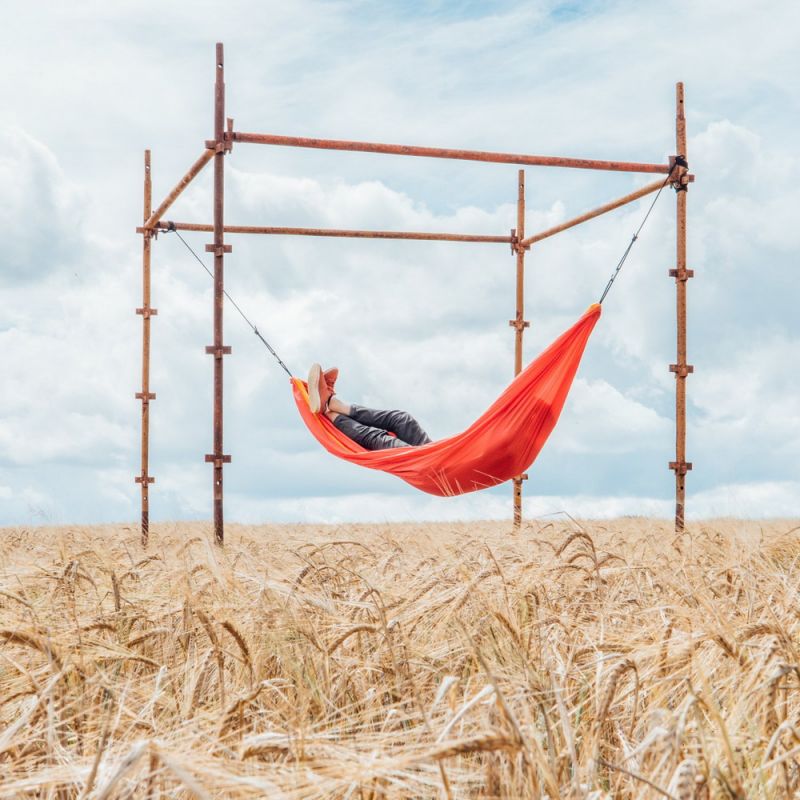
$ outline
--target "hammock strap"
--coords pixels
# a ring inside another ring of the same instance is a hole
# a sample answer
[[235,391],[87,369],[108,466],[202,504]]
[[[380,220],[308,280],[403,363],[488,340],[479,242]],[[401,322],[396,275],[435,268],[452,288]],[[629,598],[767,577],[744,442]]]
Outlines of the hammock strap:
[[627,246],[609,280],[598,302],[602,304],[627,258],[631,250],[655,206],[663,190],[671,180],[676,167],[681,166],[685,167],[688,166],[687,162],[684,156],[677,156],[665,180],[657,192],[642,221]]
[[[240,307],[233,299],[226,290],[223,289],[223,293],[246,323],[265,346],[281,367],[291,379],[293,376],[291,372],[275,350],[245,314]],[[176,228],[173,222],[168,222],[165,232],[173,232],[189,251],[212,279],[214,277],[212,272],[194,250],[181,235]]]

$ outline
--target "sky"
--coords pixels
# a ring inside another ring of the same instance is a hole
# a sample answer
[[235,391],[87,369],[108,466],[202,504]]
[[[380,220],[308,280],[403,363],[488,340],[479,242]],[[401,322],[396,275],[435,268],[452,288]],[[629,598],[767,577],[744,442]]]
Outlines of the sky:
[[[138,520],[141,340],[141,242],[143,150],[152,149],[154,202],[158,203],[201,152],[213,129],[214,43],[225,43],[227,112],[242,131],[664,163],[675,150],[675,82],[685,82],[689,164],[696,177],[688,199],[688,360],[696,369],[687,381],[688,518],[800,516],[800,325],[797,314],[800,186],[796,133],[800,110],[800,9],[790,0],[677,2],[407,2],[231,0],[223,11],[210,2],[34,2],[4,13],[0,83],[0,297],[0,525],[74,524]],[[344,401],[410,410],[434,438],[455,434],[478,416],[512,379],[515,261],[507,246],[239,236],[226,263],[226,287],[299,376],[315,361],[340,367],[338,393]],[[671,516],[674,509],[674,377],[667,369],[675,358],[675,199],[665,191],[606,303],[558,426],[523,487],[527,517]],[[234,354],[225,360],[226,519],[244,522],[510,518],[511,486],[455,498],[428,497],[392,477],[335,460],[316,444],[297,416],[285,375],[229,306],[224,335]],[[516,166],[238,145],[226,161],[226,220],[232,224],[421,230],[506,234],[516,224]],[[154,242],[151,405],[151,519],[207,519],[211,512],[211,386],[212,286],[208,277],[173,235]],[[529,361],[595,301],[646,209],[647,198],[534,246],[527,256],[525,359]],[[526,231],[534,233],[636,189],[653,176],[528,167]],[[211,170],[205,171],[166,215],[180,221],[211,222]],[[186,235],[201,255],[209,235]]]

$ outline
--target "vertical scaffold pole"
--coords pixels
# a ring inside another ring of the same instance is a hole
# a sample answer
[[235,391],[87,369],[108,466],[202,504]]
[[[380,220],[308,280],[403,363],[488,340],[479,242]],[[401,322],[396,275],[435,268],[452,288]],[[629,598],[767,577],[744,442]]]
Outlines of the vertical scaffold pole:
[[[143,547],[147,547],[149,535],[149,486],[156,480],[149,475],[149,403],[156,398],[155,393],[150,392],[150,318],[157,314],[157,310],[150,307],[151,297],[151,281],[150,277],[151,257],[152,231],[143,230],[143,292],[142,307],[136,309],[136,313],[142,316],[142,380],[141,391],[136,393],[135,397],[141,400],[142,406],[141,439],[141,472],[135,479],[141,486],[141,542]],[[151,154],[149,150],[144,151],[144,177],[143,218],[145,223],[151,215],[152,207]]]
[[[530,323],[524,320],[524,263],[526,247],[522,243],[525,237],[525,171],[520,169],[518,173],[517,228],[512,233],[512,251],[516,256],[516,312],[515,319],[509,321],[509,325],[515,328],[515,350],[514,375],[517,376],[522,371],[523,345],[523,336],[524,330]],[[514,527],[520,527],[522,519],[522,482],[528,478],[527,473],[513,478],[513,519]]]
[[206,251],[214,254],[214,296],[213,319],[214,345],[206,347],[206,352],[214,357],[213,384],[213,453],[205,455],[205,461],[213,464],[213,490],[214,530],[216,543],[222,545],[224,538],[223,492],[223,464],[231,461],[230,455],[223,455],[223,356],[231,353],[231,347],[223,345],[224,257],[224,253],[231,252],[231,246],[224,243],[224,158],[226,150],[225,133],[225,97],[223,44],[216,43],[214,138],[212,144],[215,150],[214,161],[214,207],[213,214],[214,242],[206,246]]
[[[677,205],[676,222],[676,267],[668,273],[675,278],[676,289],[677,345],[677,363],[669,366],[676,376],[676,459],[668,465],[675,473],[676,489],[675,531],[684,530],[685,514],[685,475],[692,468],[692,464],[686,461],[686,377],[695,370],[687,361],[687,311],[686,306],[687,280],[693,276],[693,271],[686,268],[686,235],[688,168],[685,163],[677,169],[673,185],[676,190]],[[687,159],[687,144],[684,102],[684,87],[682,82],[676,85],[676,143],[677,155]]]

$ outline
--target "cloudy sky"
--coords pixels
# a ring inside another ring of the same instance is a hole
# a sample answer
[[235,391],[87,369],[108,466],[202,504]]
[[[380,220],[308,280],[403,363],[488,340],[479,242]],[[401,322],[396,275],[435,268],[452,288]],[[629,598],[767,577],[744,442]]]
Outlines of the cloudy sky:
[[[215,41],[225,42],[228,109],[238,130],[587,157],[663,162],[674,150],[674,82],[685,81],[691,169],[698,177],[689,194],[689,360],[696,372],[688,381],[689,516],[800,516],[800,324],[797,316],[800,184],[796,139],[800,107],[800,12],[791,0],[676,2],[461,2],[255,1],[205,2],[32,2],[3,14],[0,128],[0,341],[4,362],[0,387],[0,525],[137,520],[140,387],[141,242],[134,229],[141,219],[143,149],[152,148],[155,202],[170,189],[211,137]],[[435,438],[457,432],[480,414],[510,379],[513,365],[514,259],[503,245],[238,237],[226,267],[227,287],[299,375],[315,360],[340,366],[342,399],[411,410]],[[526,515],[673,514],[674,380],[666,365],[675,360],[674,194],[664,195],[606,304],[559,425],[526,483]],[[427,497],[391,477],[337,461],[319,448],[297,418],[284,376],[239,318],[227,311],[225,336],[235,352],[226,362],[226,517],[237,521],[500,518],[511,514],[510,486],[451,500]],[[227,218],[230,223],[507,233],[515,224],[516,167],[240,145],[227,160]],[[202,461],[211,444],[211,282],[174,237],[161,236],[153,247],[153,321],[152,518],[208,518],[212,469]],[[646,207],[637,203],[535,246],[527,258],[525,355],[531,358],[597,298]],[[653,177],[529,167],[527,230],[540,230],[638,187]],[[168,214],[183,221],[211,221],[211,173],[207,172]],[[208,234],[191,234],[191,244],[202,253]]]

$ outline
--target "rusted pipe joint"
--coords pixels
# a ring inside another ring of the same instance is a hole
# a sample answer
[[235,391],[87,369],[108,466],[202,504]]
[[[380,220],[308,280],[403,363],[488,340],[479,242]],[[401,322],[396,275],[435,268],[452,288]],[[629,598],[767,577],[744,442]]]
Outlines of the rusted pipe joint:
[[530,250],[530,243],[526,244],[517,234],[516,229],[511,229],[510,236],[510,247],[512,255],[516,255],[518,252]]
[[525,320],[509,320],[509,326],[514,328],[519,331],[523,330],[530,327],[530,322]]
[[218,455],[212,454],[205,454],[205,463],[213,463],[215,467],[221,467],[225,463],[231,463],[231,456],[222,454]]
[[694,270],[690,269],[685,269],[681,270],[675,269],[669,269],[669,276],[674,278],[678,281],[685,282],[690,278],[694,278]]
[[221,358],[225,355],[229,355],[233,352],[231,346],[226,346],[216,347],[212,345],[210,346],[206,346],[205,350],[206,354],[210,354],[215,356],[215,358]]
[[143,474],[139,476],[135,476],[135,483],[146,485],[155,483],[155,478],[150,476],[146,474]]
[[228,244],[221,245],[217,245],[212,243],[205,246],[205,251],[211,253],[212,253],[216,256],[221,256],[225,253],[232,253],[232,245]]
[[691,462],[679,462],[669,462],[669,469],[675,471],[677,474],[684,475],[689,471],[691,471],[693,466]]
[[684,378],[688,375],[694,373],[694,366],[687,364],[669,364],[669,371],[675,373],[677,378]]
[[684,172],[678,176],[677,180],[673,182],[672,185],[676,192],[688,192],[688,185],[691,181],[691,177],[688,173]]

